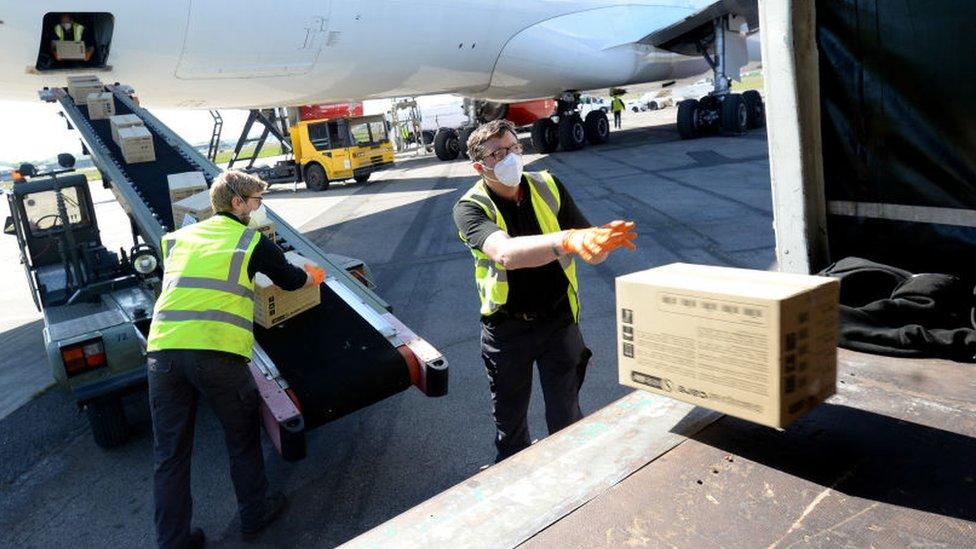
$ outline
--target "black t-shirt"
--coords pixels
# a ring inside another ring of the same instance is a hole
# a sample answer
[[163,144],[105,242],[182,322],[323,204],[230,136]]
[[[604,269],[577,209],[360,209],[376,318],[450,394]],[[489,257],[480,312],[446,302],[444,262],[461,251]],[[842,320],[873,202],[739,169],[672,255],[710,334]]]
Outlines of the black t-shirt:
[[[567,292],[568,282],[557,260],[539,267],[508,270],[509,295],[504,310],[511,313],[551,314],[559,307],[569,308],[565,298]],[[507,226],[507,234],[512,237],[536,235],[543,234],[532,206],[528,179],[523,175],[520,192],[521,202],[511,201],[498,196],[488,188],[488,194],[498,209]],[[481,250],[488,236],[502,229],[489,219],[487,213],[478,205],[469,201],[455,203],[452,216],[458,229],[471,247]],[[560,206],[557,218],[561,229],[586,228],[591,226],[560,181],[554,177],[560,198]]]
[[[288,261],[280,248],[268,238],[262,234],[251,256],[247,266],[247,271],[249,278],[253,279],[257,272],[264,274],[276,285],[286,291],[293,291],[302,287],[307,280],[307,275],[304,269],[294,266]],[[236,216],[227,212],[217,214],[241,222]]]

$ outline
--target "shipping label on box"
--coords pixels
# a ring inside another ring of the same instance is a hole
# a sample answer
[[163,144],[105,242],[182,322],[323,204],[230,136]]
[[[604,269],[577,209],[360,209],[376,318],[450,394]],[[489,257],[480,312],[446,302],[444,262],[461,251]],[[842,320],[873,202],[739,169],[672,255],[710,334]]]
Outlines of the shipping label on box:
[[[274,285],[269,278],[261,273],[257,273],[254,280],[255,286],[255,298],[254,321],[259,325],[265,328],[271,328],[316,306],[321,302],[320,286],[303,287],[291,292],[285,291]],[[295,252],[286,252],[285,256],[289,262],[301,268],[309,261]]]
[[144,125],[143,121],[137,116],[133,114],[128,114],[126,115],[115,115],[110,117],[110,127],[113,141],[118,145],[119,141],[118,130],[122,128]]
[[174,227],[180,227],[204,220],[213,216],[213,213],[209,190],[205,190],[183,199],[172,204]]
[[115,109],[114,94],[107,92],[92,93],[87,96],[86,101],[90,119],[93,120],[107,119],[115,115]]
[[55,50],[59,60],[85,60],[86,49],[84,41],[60,40],[55,40]]
[[187,172],[171,174],[167,175],[167,181],[171,202],[175,203],[183,199],[209,189],[206,180],[202,171],[194,171],[192,172]]
[[119,145],[123,155],[124,160],[129,164],[142,162],[155,161],[155,153],[152,135],[145,126],[133,126],[119,129]]
[[263,234],[273,242],[276,240],[276,230],[274,222],[269,221],[255,229]]
[[674,264],[616,278],[617,304],[619,383],[646,390],[768,426],[782,428],[833,394],[836,386],[836,354],[839,282],[831,278],[684,264]]

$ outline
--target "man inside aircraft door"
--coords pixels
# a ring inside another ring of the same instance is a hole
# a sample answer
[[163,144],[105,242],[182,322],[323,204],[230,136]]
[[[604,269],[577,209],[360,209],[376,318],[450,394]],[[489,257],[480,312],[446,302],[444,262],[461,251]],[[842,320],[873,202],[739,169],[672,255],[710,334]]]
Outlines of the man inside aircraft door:
[[190,465],[197,400],[205,396],[223,426],[244,540],[252,539],[281,513],[286,501],[282,493],[268,496],[260,438],[258,393],[247,365],[253,347],[254,275],[260,271],[286,292],[323,283],[324,270],[308,263],[304,270],[289,264],[280,248],[254,228],[264,223],[262,197],[267,185],[258,178],[230,170],[215,178],[210,191],[211,202],[216,215],[163,236],[161,248],[165,266],[161,294],[157,299],[148,338],[148,382],[154,441],[154,493],[157,542],[160,547],[200,546],[204,540],[203,531],[191,528]]
[[496,463],[531,445],[527,417],[532,384],[532,364],[537,364],[545,403],[547,427],[551,434],[582,418],[578,397],[590,354],[584,344],[578,323],[580,307],[575,255],[591,265],[601,263],[611,251],[621,247],[635,249],[633,223],[616,220],[602,227],[592,227],[561,183],[547,172],[522,172],[522,150],[511,121],[495,120],[477,128],[468,140],[469,155],[482,178],[457,202],[452,213],[461,239],[475,258],[475,280],[480,295],[481,349],[491,392],[496,433]]
[[95,50],[91,31],[81,24],[75,21],[73,15],[65,13],[60,16],[57,24],[53,29],[53,37],[50,48],[53,59],[62,66],[67,66],[83,62],[90,62]]

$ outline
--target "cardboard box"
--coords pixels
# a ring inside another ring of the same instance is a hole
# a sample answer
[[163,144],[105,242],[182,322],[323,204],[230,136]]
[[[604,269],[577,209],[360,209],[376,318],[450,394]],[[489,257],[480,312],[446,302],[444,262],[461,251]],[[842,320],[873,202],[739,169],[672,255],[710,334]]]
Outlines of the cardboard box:
[[90,93],[87,97],[86,100],[90,120],[95,120],[108,119],[115,115],[115,111],[114,94],[107,92]]
[[173,220],[174,222],[173,227],[178,228],[204,220],[214,215],[211,203],[209,190],[205,190],[197,193],[172,204]]
[[143,126],[133,126],[126,128],[122,128],[118,130],[119,138],[119,145],[123,155],[124,160],[129,164],[152,161],[155,161],[155,154],[152,134]]
[[55,40],[55,50],[59,60],[84,60],[85,58],[86,49],[84,41],[60,40]]
[[171,203],[175,203],[183,199],[209,189],[206,180],[202,171],[195,171],[193,172],[187,172],[171,174],[167,175],[167,180]]
[[767,426],[782,428],[835,393],[839,281],[830,278],[677,263],[616,278],[619,380],[621,384],[657,393]]
[[[286,320],[293,317],[318,305],[321,299],[319,286],[304,287],[292,292],[287,292],[274,285],[269,278],[258,272],[255,277],[255,299],[254,322],[265,328],[270,328],[280,324]],[[302,267],[309,261],[294,252],[286,252],[285,257],[294,265]]]
[[119,143],[118,130],[122,128],[138,126],[143,126],[144,124],[142,120],[137,116],[133,114],[127,114],[125,115],[115,115],[110,117],[110,127],[113,141],[117,144]]
[[86,103],[88,95],[95,93],[100,93],[105,91],[103,85],[98,78],[92,75],[84,76],[72,76],[67,78],[68,86],[67,85],[68,93],[77,105],[82,105]]

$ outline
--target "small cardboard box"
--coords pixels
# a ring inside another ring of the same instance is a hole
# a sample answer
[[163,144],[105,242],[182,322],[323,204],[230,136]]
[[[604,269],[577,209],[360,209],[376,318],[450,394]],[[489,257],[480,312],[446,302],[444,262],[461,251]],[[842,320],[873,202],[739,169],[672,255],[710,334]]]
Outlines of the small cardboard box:
[[207,182],[202,171],[196,171],[192,172],[187,172],[171,174],[167,175],[167,180],[171,203],[175,203],[183,199],[204,191],[208,190]]
[[55,40],[55,50],[59,60],[84,60],[85,58],[86,49],[84,41],[62,40]]
[[173,217],[174,223],[173,227],[177,228],[201,221],[213,216],[213,213],[209,190],[205,190],[192,195],[172,204]]
[[88,95],[95,93],[100,93],[104,91],[104,87],[98,78],[92,75],[74,76],[68,77],[68,93],[72,98],[76,105],[82,105],[86,103]]
[[835,393],[839,282],[831,278],[677,263],[616,278],[619,381],[624,385],[650,391],[760,424],[781,429]]
[[124,160],[129,164],[144,162],[155,161],[155,153],[152,135],[144,126],[131,126],[131,127],[119,129],[119,145],[122,151]]
[[[255,302],[254,319],[257,324],[265,328],[271,328],[293,317],[318,305],[321,299],[319,286],[304,287],[288,293],[273,284],[270,279],[261,273],[257,273],[255,277]],[[309,261],[294,252],[286,252],[285,256],[289,262],[298,267],[302,267]]]
[[107,92],[90,93],[86,98],[86,102],[89,114],[89,119],[94,120],[108,119],[115,115],[115,109],[114,94]]
[[143,121],[137,116],[133,114],[127,114],[125,115],[115,115],[110,117],[110,127],[113,141],[117,144],[119,143],[118,130],[122,128],[144,125]]

